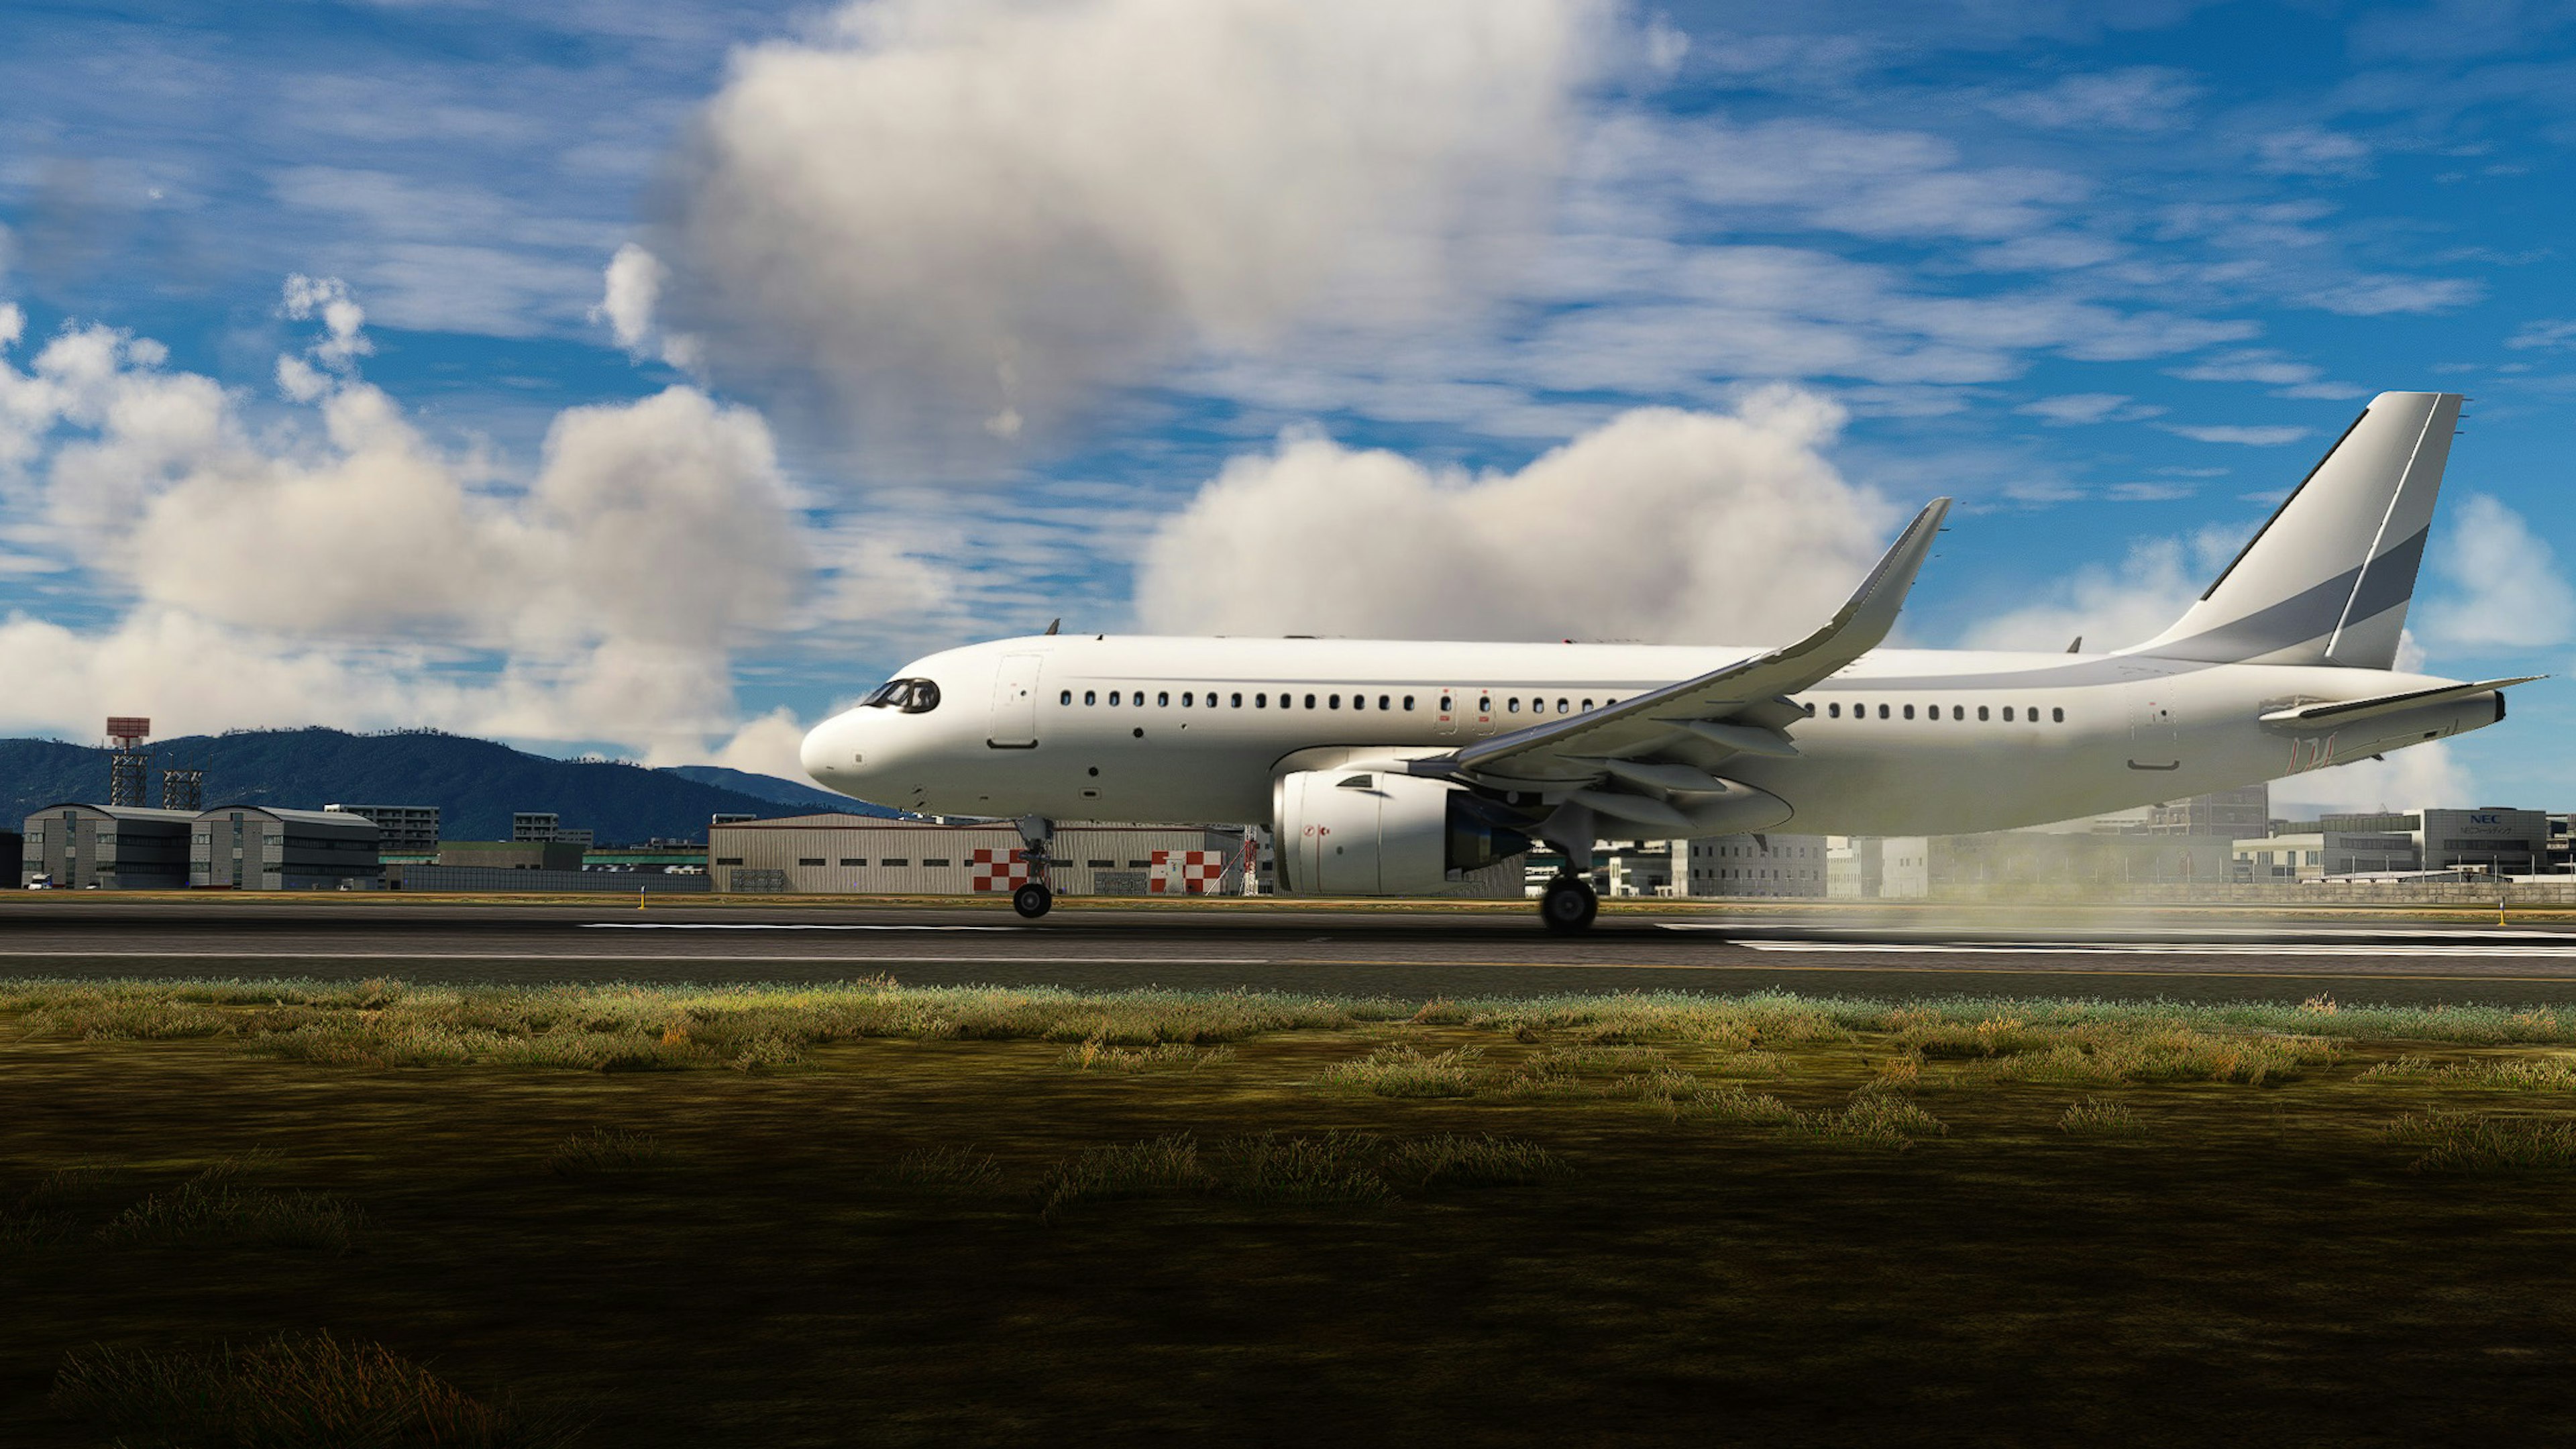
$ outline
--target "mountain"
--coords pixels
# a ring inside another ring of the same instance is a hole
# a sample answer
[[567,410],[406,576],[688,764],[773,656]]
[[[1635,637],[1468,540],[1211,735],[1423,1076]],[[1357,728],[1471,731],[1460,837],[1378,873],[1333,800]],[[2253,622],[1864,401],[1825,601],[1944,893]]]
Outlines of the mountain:
[[[794,783],[735,771],[714,771],[725,780],[703,780],[679,771],[592,760],[568,761],[527,753],[496,742],[424,730],[358,735],[330,729],[242,731],[153,742],[149,800],[159,805],[162,768],[189,764],[205,770],[205,805],[246,804],[315,808],[331,803],[440,806],[443,836],[453,839],[508,839],[514,811],[553,811],[566,827],[592,829],[600,843],[637,842],[652,838],[704,839],[711,815],[724,813],[771,817],[823,808],[884,813],[818,790],[787,800]],[[52,803],[106,799],[109,751],[45,740],[0,739],[0,829],[16,829],[28,814]],[[766,793],[731,786],[761,783]]]
[[893,817],[901,813],[888,808],[854,800],[809,784],[779,777],[716,766],[665,766],[663,773],[804,810],[835,810],[849,813]]

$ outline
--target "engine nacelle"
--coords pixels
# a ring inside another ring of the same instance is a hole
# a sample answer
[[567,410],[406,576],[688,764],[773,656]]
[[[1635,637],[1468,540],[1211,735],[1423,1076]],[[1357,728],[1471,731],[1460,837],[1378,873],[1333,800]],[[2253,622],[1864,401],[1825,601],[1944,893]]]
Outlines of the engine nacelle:
[[1448,782],[1367,768],[1285,772],[1274,779],[1274,834],[1280,890],[1290,894],[1388,896],[1435,893],[1471,872],[1529,850],[1531,840],[1495,820],[1493,808],[1467,791]]

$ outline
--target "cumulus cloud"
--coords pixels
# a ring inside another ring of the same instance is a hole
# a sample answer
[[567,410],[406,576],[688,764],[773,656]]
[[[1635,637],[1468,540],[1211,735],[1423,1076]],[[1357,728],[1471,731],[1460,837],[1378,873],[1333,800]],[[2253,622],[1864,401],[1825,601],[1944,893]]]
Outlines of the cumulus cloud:
[[2558,567],[2551,546],[2533,532],[2522,516],[2492,496],[2474,493],[2461,501],[2433,550],[2432,569],[2449,591],[2426,602],[2417,621],[2429,646],[2477,651],[2551,646],[2566,642],[2576,624],[2576,593]]
[[876,0],[844,8],[816,38],[744,49],[674,163],[650,249],[671,271],[660,305],[669,323],[700,339],[714,375],[820,411],[876,445],[935,443],[953,467],[962,449],[1051,433],[1074,412],[1194,348],[1257,349],[1319,311],[1396,323],[1458,293],[1497,265],[1493,247],[1544,213],[1572,88],[1587,72],[1600,7],[1591,0],[1433,0],[1393,7],[1364,0]]
[[1435,470],[1390,452],[1349,449],[1316,434],[1283,438],[1275,452],[1236,459],[1148,541],[1137,571],[1137,611],[1146,628],[1187,633],[1298,633],[1494,639],[1565,637],[1720,643],[1784,641],[1823,621],[1888,542],[1898,517],[1890,503],[1845,481],[1821,451],[1843,421],[1839,409],[1812,394],[1776,387],[1751,396],[1734,415],[1647,408],[1630,412],[1508,474]]
[[311,405],[282,426],[248,427],[236,398],[202,375],[168,371],[159,346],[101,326],[67,328],[22,371],[0,358],[0,415],[15,417],[42,454],[19,495],[20,535],[116,591],[127,611],[105,627],[77,629],[18,616],[0,627],[0,725],[81,729],[98,708],[145,709],[183,728],[266,723],[433,724],[519,738],[626,741],[681,751],[734,728],[729,648],[784,620],[810,563],[767,427],[757,415],[679,386],[632,403],[571,408],[554,417],[533,475],[509,478],[484,457],[442,449],[384,392],[356,376],[363,314],[336,280],[294,279],[285,309],[322,327],[287,391]]
[[2010,650],[2062,650],[2079,635],[2092,652],[2122,648],[2154,637],[2186,611],[2242,539],[2214,528],[2190,539],[2164,538],[2135,541],[2118,566],[2090,565],[2038,590],[2039,601],[1986,620],[1971,628],[1963,642],[1967,648]]
[[2306,818],[2318,813],[2405,811],[2461,805],[2478,799],[2478,790],[2472,775],[2446,742],[2433,742],[2397,750],[2380,759],[2359,761],[2274,782],[2270,790],[2274,814]]

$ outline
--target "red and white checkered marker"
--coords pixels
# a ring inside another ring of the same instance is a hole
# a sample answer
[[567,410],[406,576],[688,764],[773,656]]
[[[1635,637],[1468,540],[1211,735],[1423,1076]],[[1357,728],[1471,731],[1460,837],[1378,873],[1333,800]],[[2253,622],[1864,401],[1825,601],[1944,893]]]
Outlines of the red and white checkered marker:
[[979,893],[1001,892],[1008,893],[1029,882],[1032,876],[1024,849],[977,848],[971,852],[972,890]]
[[1186,851],[1157,850],[1152,853],[1152,871],[1149,883],[1149,894],[1216,894],[1227,869],[1231,853],[1227,851],[1192,850]]

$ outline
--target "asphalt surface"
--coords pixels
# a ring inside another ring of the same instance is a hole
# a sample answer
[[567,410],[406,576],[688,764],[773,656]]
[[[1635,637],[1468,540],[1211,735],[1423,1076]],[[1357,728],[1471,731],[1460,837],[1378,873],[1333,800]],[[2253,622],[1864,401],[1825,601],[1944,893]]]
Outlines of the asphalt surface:
[[1768,988],[1881,996],[1993,993],[2197,999],[2299,999],[2323,990],[2344,1001],[2576,1003],[2576,921],[2529,926],[2358,913],[2297,920],[2234,909],[1754,908],[1679,903],[1651,912],[1606,911],[1589,934],[1550,935],[1525,908],[1475,910],[1178,902],[1138,908],[1072,907],[1030,924],[992,903],[701,903],[457,904],[385,900],[293,902],[95,897],[0,898],[0,978],[398,978],[426,982],[822,982],[883,975],[908,983],[1227,988],[1415,998],[1640,990],[1738,992]]

